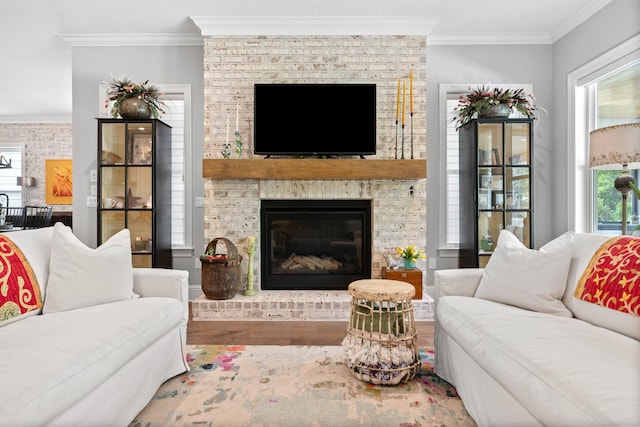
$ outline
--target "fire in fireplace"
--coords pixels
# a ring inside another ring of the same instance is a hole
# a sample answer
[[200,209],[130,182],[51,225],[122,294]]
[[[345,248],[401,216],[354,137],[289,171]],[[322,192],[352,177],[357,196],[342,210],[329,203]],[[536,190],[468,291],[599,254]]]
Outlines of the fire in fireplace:
[[371,277],[371,200],[261,200],[261,288],[267,290],[346,290],[350,282]]

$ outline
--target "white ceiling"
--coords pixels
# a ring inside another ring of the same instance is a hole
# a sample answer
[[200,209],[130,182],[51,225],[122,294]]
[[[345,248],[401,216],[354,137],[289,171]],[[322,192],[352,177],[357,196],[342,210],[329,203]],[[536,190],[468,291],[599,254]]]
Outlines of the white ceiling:
[[3,0],[0,9],[0,122],[71,122],[71,47],[60,35],[187,34],[200,34],[200,29],[191,21],[190,16],[231,17],[254,17],[281,16],[285,17],[416,16],[435,19],[435,24],[429,35],[429,43],[552,43],[598,11],[612,0],[484,0],[233,0],[116,0],[102,1],[68,0]]

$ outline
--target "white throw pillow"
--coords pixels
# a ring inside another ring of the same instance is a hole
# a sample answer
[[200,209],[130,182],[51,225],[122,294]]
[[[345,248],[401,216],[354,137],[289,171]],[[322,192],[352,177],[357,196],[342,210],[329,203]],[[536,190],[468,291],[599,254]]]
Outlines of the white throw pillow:
[[561,316],[572,317],[570,312],[561,301],[566,285],[571,259],[573,240],[573,232],[568,232],[548,243],[538,251],[526,247],[510,232],[506,230],[501,230],[496,247],[482,275],[475,297],[502,303],[538,312],[547,313]]
[[133,273],[129,230],[125,229],[112,236],[109,240],[96,249],[89,248],[74,235],[70,228],[60,223],[55,223],[52,241],[50,264],[50,272],[43,314],[52,313],[129,299],[133,297]]

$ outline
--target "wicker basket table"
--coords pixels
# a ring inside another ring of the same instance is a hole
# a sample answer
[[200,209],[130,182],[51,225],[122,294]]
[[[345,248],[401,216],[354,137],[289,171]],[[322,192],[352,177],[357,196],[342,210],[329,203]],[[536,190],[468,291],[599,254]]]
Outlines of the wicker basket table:
[[352,282],[347,289],[352,297],[349,323],[346,337],[343,342],[346,353],[346,363],[356,378],[373,384],[392,385],[410,381],[419,371],[421,363],[417,343],[417,334],[415,326],[412,299],[416,289],[409,283],[394,280],[374,279],[366,279]]

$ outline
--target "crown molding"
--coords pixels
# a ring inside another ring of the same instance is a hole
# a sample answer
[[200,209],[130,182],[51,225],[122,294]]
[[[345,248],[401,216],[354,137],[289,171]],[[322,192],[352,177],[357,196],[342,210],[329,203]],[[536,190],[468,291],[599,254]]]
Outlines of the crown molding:
[[200,29],[203,36],[233,35],[237,36],[248,35],[428,35],[438,21],[438,17],[414,16],[345,16],[305,17],[281,16],[259,17],[228,16],[224,17],[206,16],[191,16],[190,18]]
[[24,115],[10,115],[0,116],[0,124],[72,124],[72,114],[70,113],[66,114],[62,113],[60,114],[46,114]]
[[590,0],[582,9],[571,15],[569,19],[568,19],[551,32],[550,36],[552,43],[555,42],[574,29],[584,22],[614,0]]
[[552,44],[550,35],[544,32],[536,33],[497,33],[434,33],[428,36],[428,45],[506,45],[521,44],[525,45],[538,44]]
[[202,38],[199,34],[189,33],[178,33],[174,34],[168,33],[154,33],[148,34],[128,33],[122,34],[60,34],[60,37],[71,46],[138,46],[202,46],[204,43]]

